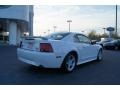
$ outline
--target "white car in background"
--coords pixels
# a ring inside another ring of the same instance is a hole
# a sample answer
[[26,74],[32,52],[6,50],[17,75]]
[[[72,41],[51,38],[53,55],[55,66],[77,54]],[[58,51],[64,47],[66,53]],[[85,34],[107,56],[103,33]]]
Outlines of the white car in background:
[[85,63],[90,61],[97,60],[102,60],[102,48],[100,45],[94,44],[93,44],[89,38],[84,35],[79,33],[67,32],[59,32],[43,37],[38,37],[40,38],[34,37],[30,37],[26,38],[22,41],[20,46],[17,50],[17,53],[18,59],[29,64],[31,64],[35,66],[41,66],[47,68],[61,68],[66,71],[69,72],[73,71],[76,66],[77,65]]

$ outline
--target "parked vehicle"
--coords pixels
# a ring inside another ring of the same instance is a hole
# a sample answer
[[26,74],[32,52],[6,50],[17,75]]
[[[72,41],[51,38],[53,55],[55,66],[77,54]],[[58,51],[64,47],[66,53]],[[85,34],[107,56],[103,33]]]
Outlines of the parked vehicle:
[[116,50],[120,49],[120,39],[116,39],[118,40],[114,40],[110,42],[105,43],[103,46],[105,49],[112,49]]
[[103,44],[108,43],[106,42],[110,42],[114,40],[113,38],[101,38],[101,41],[97,42],[97,44],[100,44],[103,48]]
[[70,32],[59,32],[43,37],[36,38],[38,37],[32,38],[33,37],[26,38],[23,40],[20,46],[17,50],[17,53],[18,59],[29,64],[31,64],[35,66],[41,66],[47,68],[60,68],[65,71],[68,72],[69,72],[73,71],[76,66],[77,65],[85,63],[90,61],[97,60],[99,61],[102,60],[102,48],[100,45],[94,44],[93,44],[89,38],[82,34]]

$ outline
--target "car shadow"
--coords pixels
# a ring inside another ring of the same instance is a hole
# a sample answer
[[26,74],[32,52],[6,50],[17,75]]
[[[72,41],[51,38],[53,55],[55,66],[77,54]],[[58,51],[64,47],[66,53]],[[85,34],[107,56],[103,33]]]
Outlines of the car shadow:
[[103,62],[101,61],[93,60],[95,61],[92,61],[78,65],[77,67],[78,69],[81,68],[87,67],[93,65],[94,64],[95,65]]
[[48,74],[46,75],[50,74],[48,75],[56,74],[60,74],[58,75],[64,74],[60,69],[54,68],[48,68],[38,67],[30,65],[31,66],[26,67],[26,71],[29,73],[34,74]]
[[[70,73],[64,72],[63,70],[56,68],[48,68],[38,67],[30,65],[27,65],[29,66],[23,67],[25,71],[25,72],[33,74],[45,74],[49,75],[47,74],[52,75],[54,74],[55,76],[55,74],[59,75],[57,74],[61,75],[68,74],[72,74]],[[73,72],[71,73],[75,73],[79,71],[79,69],[83,69],[95,64],[99,64],[101,62],[99,61],[90,61],[92,62],[85,63],[77,66]]]

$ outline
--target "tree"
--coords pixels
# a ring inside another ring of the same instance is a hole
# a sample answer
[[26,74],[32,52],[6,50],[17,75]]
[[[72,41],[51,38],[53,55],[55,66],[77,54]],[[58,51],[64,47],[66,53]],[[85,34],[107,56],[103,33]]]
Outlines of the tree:
[[114,32],[112,35],[113,38],[118,39],[120,38],[120,37],[117,33],[117,36]]
[[[109,37],[106,33],[104,34],[97,34],[95,30],[92,30],[92,31],[88,33],[88,37],[92,40],[96,40],[100,41],[102,37],[103,38],[108,38]],[[114,33],[112,33],[112,38],[119,39],[120,39],[120,37],[117,33],[117,35]]]
[[96,32],[97,31],[93,30],[92,31],[88,33],[88,37],[93,40],[96,40],[96,35],[97,37]]
[[101,34],[100,37],[103,38],[107,38],[108,36],[106,33],[105,34]]

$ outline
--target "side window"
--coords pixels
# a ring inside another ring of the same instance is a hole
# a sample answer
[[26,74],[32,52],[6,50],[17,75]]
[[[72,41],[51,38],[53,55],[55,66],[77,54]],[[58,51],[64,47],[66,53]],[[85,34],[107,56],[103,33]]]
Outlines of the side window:
[[76,43],[80,43],[80,41],[77,35],[75,35],[74,38],[74,42]]
[[79,34],[75,36],[76,38],[76,40],[77,38],[79,42],[82,43],[86,43],[90,44],[91,43],[90,39],[83,35],[79,35]]

